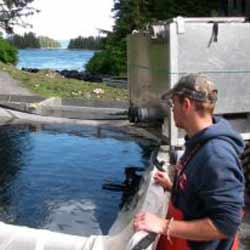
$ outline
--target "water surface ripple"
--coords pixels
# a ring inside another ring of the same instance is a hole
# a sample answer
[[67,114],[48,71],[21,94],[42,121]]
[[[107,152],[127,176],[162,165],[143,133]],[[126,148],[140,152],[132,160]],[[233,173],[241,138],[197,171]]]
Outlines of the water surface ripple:
[[49,69],[54,70],[65,70],[63,69],[83,71],[85,69],[85,65],[93,55],[95,51],[87,50],[78,50],[56,49],[20,49],[18,57],[19,57],[19,61],[17,65],[17,68],[21,69],[22,67],[27,68]]
[[119,181],[124,181],[124,168],[130,165],[146,167],[151,149],[147,146],[148,142],[130,137],[125,134],[109,130],[91,127],[73,126],[64,126],[46,125],[38,127],[31,126],[17,127],[1,126],[0,135],[1,144],[0,149],[0,220],[18,225],[24,225],[36,228],[46,228],[54,231],[87,236],[93,234],[106,234],[118,213],[122,193],[103,190],[102,185],[105,179],[111,179]]

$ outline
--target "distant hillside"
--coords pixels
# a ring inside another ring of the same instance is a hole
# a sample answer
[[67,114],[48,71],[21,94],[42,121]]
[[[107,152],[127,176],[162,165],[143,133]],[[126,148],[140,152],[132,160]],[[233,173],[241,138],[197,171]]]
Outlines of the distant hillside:
[[94,36],[85,37],[79,36],[79,37],[72,39],[69,42],[68,49],[84,49],[95,50],[99,50],[103,48],[104,47],[105,39],[106,38],[100,37],[92,37]]
[[51,38],[44,36],[39,36],[38,38],[41,48],[60,48],[61,46],[60,42],[57,41]]
[[61,46],[61,44],[57,41],[51,38],[45,36],[41,36],[37,37],[34,33],[30,32],[29,33],[25,33],[22,37],[22,35],[15,34],[11,36],[8,37],[8,41],[17,48],[19,49],[32,48],[60,48]]

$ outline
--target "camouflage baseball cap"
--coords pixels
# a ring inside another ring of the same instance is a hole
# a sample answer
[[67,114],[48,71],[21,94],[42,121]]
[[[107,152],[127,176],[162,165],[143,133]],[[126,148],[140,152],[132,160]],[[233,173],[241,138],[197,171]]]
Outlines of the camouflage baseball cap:
[[162,100],[167,100],[170,98],[174,95],[180,95],[188,97],[191,99],[202,102],[206,102],[215,103],[217,100],[217,94],[218,92],[213,82],[208,79],[205,75],[201,74],[189,74],[185,76],[181,77],[174,87],[162,95]]

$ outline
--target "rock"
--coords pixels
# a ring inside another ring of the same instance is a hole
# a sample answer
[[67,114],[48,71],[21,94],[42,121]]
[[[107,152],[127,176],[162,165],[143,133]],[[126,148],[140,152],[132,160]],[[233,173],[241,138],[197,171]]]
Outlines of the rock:
[[22,67],[21,70],[31,73],[38,73],[40,70],[36,68],[28,68]]
[[71,78],[81,80],[80,77],[80,75],[78,71],[76,70],[63,70],[61,71],[57,71],[58,73],[62,75],[66,78]]
[[104,94],[104,90],[100,88],[97,88],[93,90],[93,93],[97,94],[95,95],[100,95]]
[[[74,70],[65,70],[67,69],[63,70],[49,71],[52,72],[57,73],[61,75],[66,78],[73,79],[81,80],[85,81],[94,82],[103,82],[103,78],[97,75],[90,74],[86,72]],[[39,69],[35,68],[27,68],[23,67],[22,70],[31,73],[36,73],[40,71]],[[53,75],[52,73],[49,75]]]
[[75,70],[64,70],[60,71],[56,71],[60,74],[66,78],[76,79],[81,80],[93,82],[101,82],[103,81],[101,77],[96,75],[93,75],[88,73]]

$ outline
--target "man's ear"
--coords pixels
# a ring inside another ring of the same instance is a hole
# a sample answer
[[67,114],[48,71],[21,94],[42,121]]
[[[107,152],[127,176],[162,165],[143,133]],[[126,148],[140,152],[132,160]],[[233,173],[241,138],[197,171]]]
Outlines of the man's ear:
[[183,108],[185,112],[186,110],[186,112],[190,110],[192,107],[192,103],[190,99],[186,97],[185,97],[183,101]]

